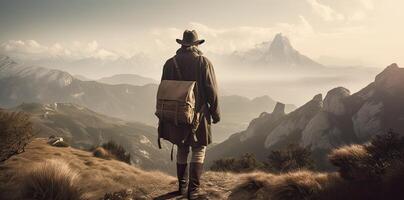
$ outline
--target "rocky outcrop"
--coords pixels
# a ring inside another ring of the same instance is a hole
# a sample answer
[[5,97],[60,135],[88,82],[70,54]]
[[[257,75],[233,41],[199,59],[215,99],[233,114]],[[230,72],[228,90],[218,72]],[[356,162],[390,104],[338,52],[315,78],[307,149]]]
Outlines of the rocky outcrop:
[[284,116],[285,114],[285,104],[278,102],[276,103],[278,104],[276,104],[274,109],[272,113],[273,116]]
[[366,102],[352,118],[354,129],[356,135],[360,141],[365,141],[367,140],[373,135],[382,133],[384,131],[382,127],[381,120],[381,114],[383,110],[383,103],[379,102],[380,103],[370,102]]
[[316,114],[322,107],[322,95],[320,94],[315,96],[312,100],[288,115],[273,131],[269,133],[265,141],[265,148],[269,148],[272,146],[289,137],[293,134],[299,134],[303,131],[307,124]]
[[376,89],[383,90],[387,90],[387,92],[391,93],[396,92],[396,90],[403,87],[404,83],[404,78],[403,80],[404,74],[404,68],[399,68],[397,64],[395,63],[394,63],[389,66],[381,73],[377,75],[375,79]]
[[286,115],[285,112],[285,104],[278,102],[277,103],[272,113],[267,113],[265,112],[261,113],[259,117],[253,120],[252,120],[247,129],[243,133],[240,137],[240,141],[244,141],[251,137],[253,137],[255,134],[260,132],[260,128],[265,124],[272,123],[278,120],[284,116]]
[[323,103],[323,110],[326,112],[331,113],[335,115],[341,115],[345,114],[346,110],[346,108],[344,104],[344,100],[351,95],[349,90],[342,87],[337,87],[339,88],[335,88],[329,91],[326,96]]

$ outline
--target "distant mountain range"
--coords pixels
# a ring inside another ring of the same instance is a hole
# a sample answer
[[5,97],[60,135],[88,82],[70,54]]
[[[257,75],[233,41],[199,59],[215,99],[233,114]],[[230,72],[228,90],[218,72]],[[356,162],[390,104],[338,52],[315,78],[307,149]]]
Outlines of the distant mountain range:
[[137,86],[141,86],[149,84],[156,84],[159,82],[158,81],[151,78],[145,77],[139,75],[133,74],[119,74],[108,77],[106,77],[96,80],[97,81],[103,83],[115,85],[118,84],[128,84]]
[[154,114],[155,98],[157,85],[134,86],[126,84],[116,85],[112,85],[101,83],[94,81],[82,81],[63,71],[34,66],[19,64],[7,57],[0,57],[0,106],[5,107],[13,107],[25,102],[35,102],[48,104],[56,102],[74,103],[83,106],[100,113],[128,120],[143,122],[149,124],[155,124],[156,120]]
[[[0,57],[0,106],[8,108],[14,107],[24,103],[39,103],[43,104],[64,103],[71,103],[85,107],[105,115],[120,118],[125,120],[142,122],[154,126],[157,124],[157,118],[154,116],[156,95],[158,84],[147,84],[143,86],[137,86],[129,84],[135,81],[139,82],[138,76],[134,75],[122,75],[127,78],[120,79],[121,75],[103,79],[112,84],[107,84],[96,81],[84,81],[63,71],[28,65],[20,64],[5,56]],[[215,127],[214,141],[224,141],[231,133],[242,130],[247,126],[250,119],[257,116],[262,112],[272,110],[276,102],[272,99],[266,96],[257,98],[251,100],[247,98],[238,96],[225,96],[220,99],[224,118],[223,122]],[[155,81],[147,78],[140,81]],[[293,109],[292,105],[289,109]]]
[[348,89],[340,87],[330,90],[323,100],[321,93],[313,98],[313,99],[289,114],[285,114],[284,109],[284,105],[278,104],[272,113],[263,113],[257,118],[251,121],[248,127],[245,131],[234,134],[227,140],[209,149],[207,158],[209,163],[216,159],[227,157],[236,157],[246,153],[252,153],[256,154],[258,158],[264,160],[271,150],[283,148],[287,145],[292,144],[297,144],[312,149],[316,158],[317,163],[322,165],[323,168],[327,169],[325,158],[326,152],[333,148],[346,144],[367,142],[371,137],[386,132],[391,129],[400,133],[404,133],[404,68],[399,68],[395,63],[386,68],[383,72],[376,76],[375,81],[363,89],[356,93],[351,95]]
[[156,128],[140,123],[132,122],[127,122],[123,120],[102,115],[86,108],[81,106],[69,103],[55,103],[49,104],[29,103],[25,103],[9,110],[16,111],[22,111],[30,114],[36,134],[37,133],[36,137],[47,137],[53,135],[62,137],[74,147],[82,149],[89,149],[95,145],[99,145],[112,140],[124,146],[131,154],[133,163],[145,169],[156,169],[165,171],[169,171],[171,165],[169,165],[170,159],[169,151],[170,145],[164,145],[162,150],[158,148],[157,143]]

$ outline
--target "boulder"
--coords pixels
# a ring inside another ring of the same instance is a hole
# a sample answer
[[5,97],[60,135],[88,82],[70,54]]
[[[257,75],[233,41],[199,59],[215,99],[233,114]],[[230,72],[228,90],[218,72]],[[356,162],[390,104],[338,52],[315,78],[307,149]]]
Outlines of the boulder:
[[360,141],[365,141],[369,139],[374,135],[379,134],[383,132],[381,121],[381,114],[383,110],[383,106],[384,107],[382,102],[377,103],[373,102],[366,102],[352,118],[355,133],[357,137]]
[[344,103],[344,100],[345,98],[350,96],[350,91],[347,89],[342,87],[338,87],[329,91],[326,96],[323,103],[323,108],[325,112],[331,113],[335,115],[341,115],[345,114],[346,110]]

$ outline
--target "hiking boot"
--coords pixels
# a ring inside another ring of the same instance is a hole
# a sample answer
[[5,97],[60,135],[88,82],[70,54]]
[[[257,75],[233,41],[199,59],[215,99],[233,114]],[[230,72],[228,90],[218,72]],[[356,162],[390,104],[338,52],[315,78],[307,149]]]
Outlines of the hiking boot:
[[188,175],[187,164],[178,164],[177,162],[177,175],[179,187],[178,192],[181,195],[185,195],[187,192],[187,183]]
[[191,200],[201,199],[200,188],[200,179],[203,169],[203,163],[190,163],[189,177],[188,194],[188,199]]

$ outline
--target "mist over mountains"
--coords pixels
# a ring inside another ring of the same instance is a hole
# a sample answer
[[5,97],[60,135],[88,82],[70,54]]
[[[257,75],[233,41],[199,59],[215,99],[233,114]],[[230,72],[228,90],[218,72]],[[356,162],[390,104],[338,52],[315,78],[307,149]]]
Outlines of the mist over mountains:
[[19,64],[7,57],[2,57],[0,60],[0,92],[1,96],[0,101],[0,105],[4,107],[14,107],[25,102],[35,102],[47,104],[57,102],[63,102],[72,103],[84,106],[92,110],[115,117],[137,121],[152,124],[156,121],[152,111],[154,105],[155,93],[157,85],[136,86],[130,85],[113,85],[105,84],[94,81],[82,81],[63,71],[28,65]]
[[158,84],[158,81],[155,80],[151,78],[145,77],[135,74],[118,74],[108,77],[104,77],[100,79],[97,80],[98,82],[115,85],[118,84],[128,84],[132,85],[139,86],[150,84]]
[[237,51],[227,55],[212,55],[212,59],[217,67],[216,69],[223,91],[227,94],[236,94],[249,97],[260,96],[257,94],[268,94],[284,102],[289,102],[298,105],[303,105],[311,97],[319,93],[325,93],[329,90],[337,86],[341,86],[349,88],[353,91],[358,91],[372,80],[370,77],[374,77],[381,69],[364,66],[326,66],[305,55],[299,51],[295,49],[289,39],[284,35],[280,33],[275,35],[273,40],[269,42],[264,42],[247,51]]
[[[64,103],[71,103],[86,107],[102,114],[127,120],[141,122],[153,126],[157,125],[157,119],[154,114],[155,108],[155,100],[158,86],[153,79],[128,74],[124,75],[119,75],[95,81],[84,81],[79,79],[75,76],[63,71],[36,66],[20,64],[8,57],[2,56],[0,60],[0,106],[8,108],[14,107],[24,103],[39,103],[43,104]],[[257,116],[264,111],[269,111],[274,108],[276,101],[267,96],[251,99],[240,96],[224,96],[221,102],[224,118],[223,123],[215,127],[216,133],[214,137],[215,142],[220,142],[227,138],[232,133],[237,132],[246,128],[250,119]],[[289,104],[288,109],[291,110],[295,107]],[[101,83],[101,81],[110,83],[111,84]],[[122,76],[127,79],[121,79]]]
[[[223,54],[212,52],[205,52],[206,56],[211,60],[214,65],[222,96],[237,95],[253,98],[266,95],[273,97],[280,101],[301,105],[305,103],[312,96],[318,93],[324,93],[336,86],[341,86],[349,88],[353,91],[357,91],[365,86],[381,69],[364,66],[326,66],[309,57],[303,52],[296,49],[285,34],[280,33],[273,36],[272,41],[265,41],[248,50],[239,50]],[[21,64],[38,66],[65,71],[71,74],[80,75],[95,80],[120,74],[135,74],[159,80],[161,75],[161,69],[165,60],[174,55],[175,49],[168,55],[149,55],[145,53],[139,53],[129,56],[121,56],[117,55],[110,57],[101,57],[102,49],[96,45],[96,55],[92,57],[82,57],[78,56],[67,58],[51,55],[36,58],[34,54],[27,55],[15,52],[10,55],[12,59]],[[204,52],[204,45],[200,49]],[[128,80],[124,82],[130,84]]]

